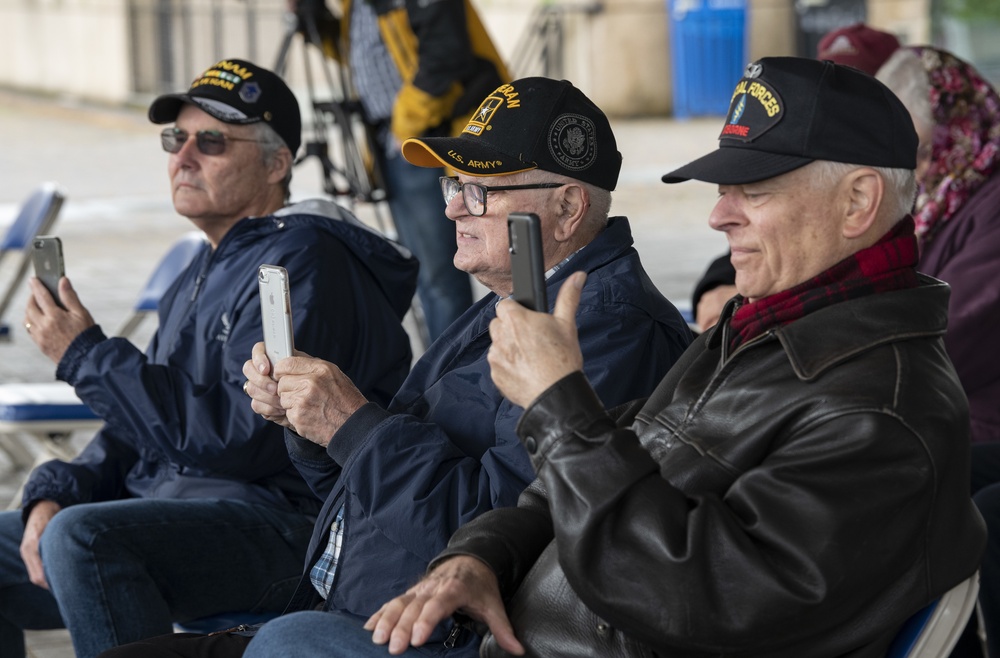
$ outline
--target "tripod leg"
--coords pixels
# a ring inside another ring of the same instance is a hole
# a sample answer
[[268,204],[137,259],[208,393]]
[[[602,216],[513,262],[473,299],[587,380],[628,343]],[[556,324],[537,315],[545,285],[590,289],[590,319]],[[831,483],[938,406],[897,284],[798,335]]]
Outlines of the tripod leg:
[[293,12],[285,12],[283,19],[287,30],[282,38],[276,61],[273,71],[279,76],[283,76],[287,61],[287,55],[298,28],[298,19]]

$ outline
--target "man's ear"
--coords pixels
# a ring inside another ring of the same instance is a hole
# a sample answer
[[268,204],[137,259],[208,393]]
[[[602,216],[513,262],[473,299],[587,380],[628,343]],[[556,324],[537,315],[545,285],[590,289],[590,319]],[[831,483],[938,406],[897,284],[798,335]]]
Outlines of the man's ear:
[[293,162],[292,154],[288,148],[279,148],[275,154],[270,164],[268,174],[268,181],[271,183],[279,183],[286,177],[292,166]]
[[872,168],[859,168],[849,173],[842,182],[847,195],[847,209],[842,231],[843,236],[848,239],[856,239],[866,234],[876,223],[883,200],[885,191],[885,183],[881,175]]
[[558,214],[559,220],[555,228],[554,235],[555,239],[560,242],[566,242],[574,236],[583,224],[590,205],[589,193],[583,186],[570,183],[556,190],[557,194],[554,202],[558,205]]

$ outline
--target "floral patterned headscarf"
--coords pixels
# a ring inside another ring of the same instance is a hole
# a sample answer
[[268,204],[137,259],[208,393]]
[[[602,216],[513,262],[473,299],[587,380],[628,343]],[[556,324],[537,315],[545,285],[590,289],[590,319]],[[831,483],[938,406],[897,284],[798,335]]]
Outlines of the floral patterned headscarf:
[[923,244],[931,239],[938,228],[952,217],[994,172],[1000,164],[1000,97],[990,84],[972,66],[948,52],[931,47],[910,47],[918,56],[927,73],[930,86],[930,103],[934,124],[930,165],[919,184],[914,216],[917,236]]

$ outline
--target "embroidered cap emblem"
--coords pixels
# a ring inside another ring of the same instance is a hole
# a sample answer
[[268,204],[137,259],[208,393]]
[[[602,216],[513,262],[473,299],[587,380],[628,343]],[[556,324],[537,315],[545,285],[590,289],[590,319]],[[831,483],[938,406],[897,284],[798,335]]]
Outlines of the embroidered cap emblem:
[[567,169],[574,171],[578,171],[586,169],[594,163],[597,155],[596,128],[593,122],[586,117],[575,114],[562,114],[552,124],[549,132],[548,145],[550,153],[554,159]]
[[259,84],[255,82],[246,82],[238,93],[240,99],[247,103],[255,103],[261,97],[261,90]]
[[503,104],[503,98],[493,95],[489,95],[481,104],[468,123],[463,132],[475,135],[479,135],[483,134],[496,111]]

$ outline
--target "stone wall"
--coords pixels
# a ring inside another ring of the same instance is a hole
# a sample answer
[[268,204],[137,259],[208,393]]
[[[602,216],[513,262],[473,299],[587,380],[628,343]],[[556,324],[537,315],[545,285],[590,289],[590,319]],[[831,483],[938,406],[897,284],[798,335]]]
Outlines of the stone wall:
[[[0,86],[114,104],[130,102],[141,104],[160,91],[152,81],[166,79],[172,88],[179,88],[215,59],[227,56],[246,57],[271,65],[283,35],[282,0],[172,0],[177,15],[169,24],[151,21],[149,11],[163,4],[141,0],[0,0],[0,40],[8,56],[0,59]],[[541,4],[562,6],[560,76],[572,80],[612,116],[644,116],[669,114],[673,103],[667,3],[685,0],[579,0],[557,3],[544,0],[474,0],[502,53],[516,63],[523,50],[530,19]],[[746,26],[748,59],[768,55],[795,54],[795,0],[750,0]],[[868,0],[869,23],[898,34],[905,43],[927,42],[929,35],[929,0]],[[299,91],[306,82],[302,65],[294,60],[288,71],[290,83]],[[538,74],[528,61],[514,75]],[[163,56],[164,42],[170,43],[171,57]],[[796,0],[816,3],[826,0]],[[252,7],[252,21],[246,13]]]

